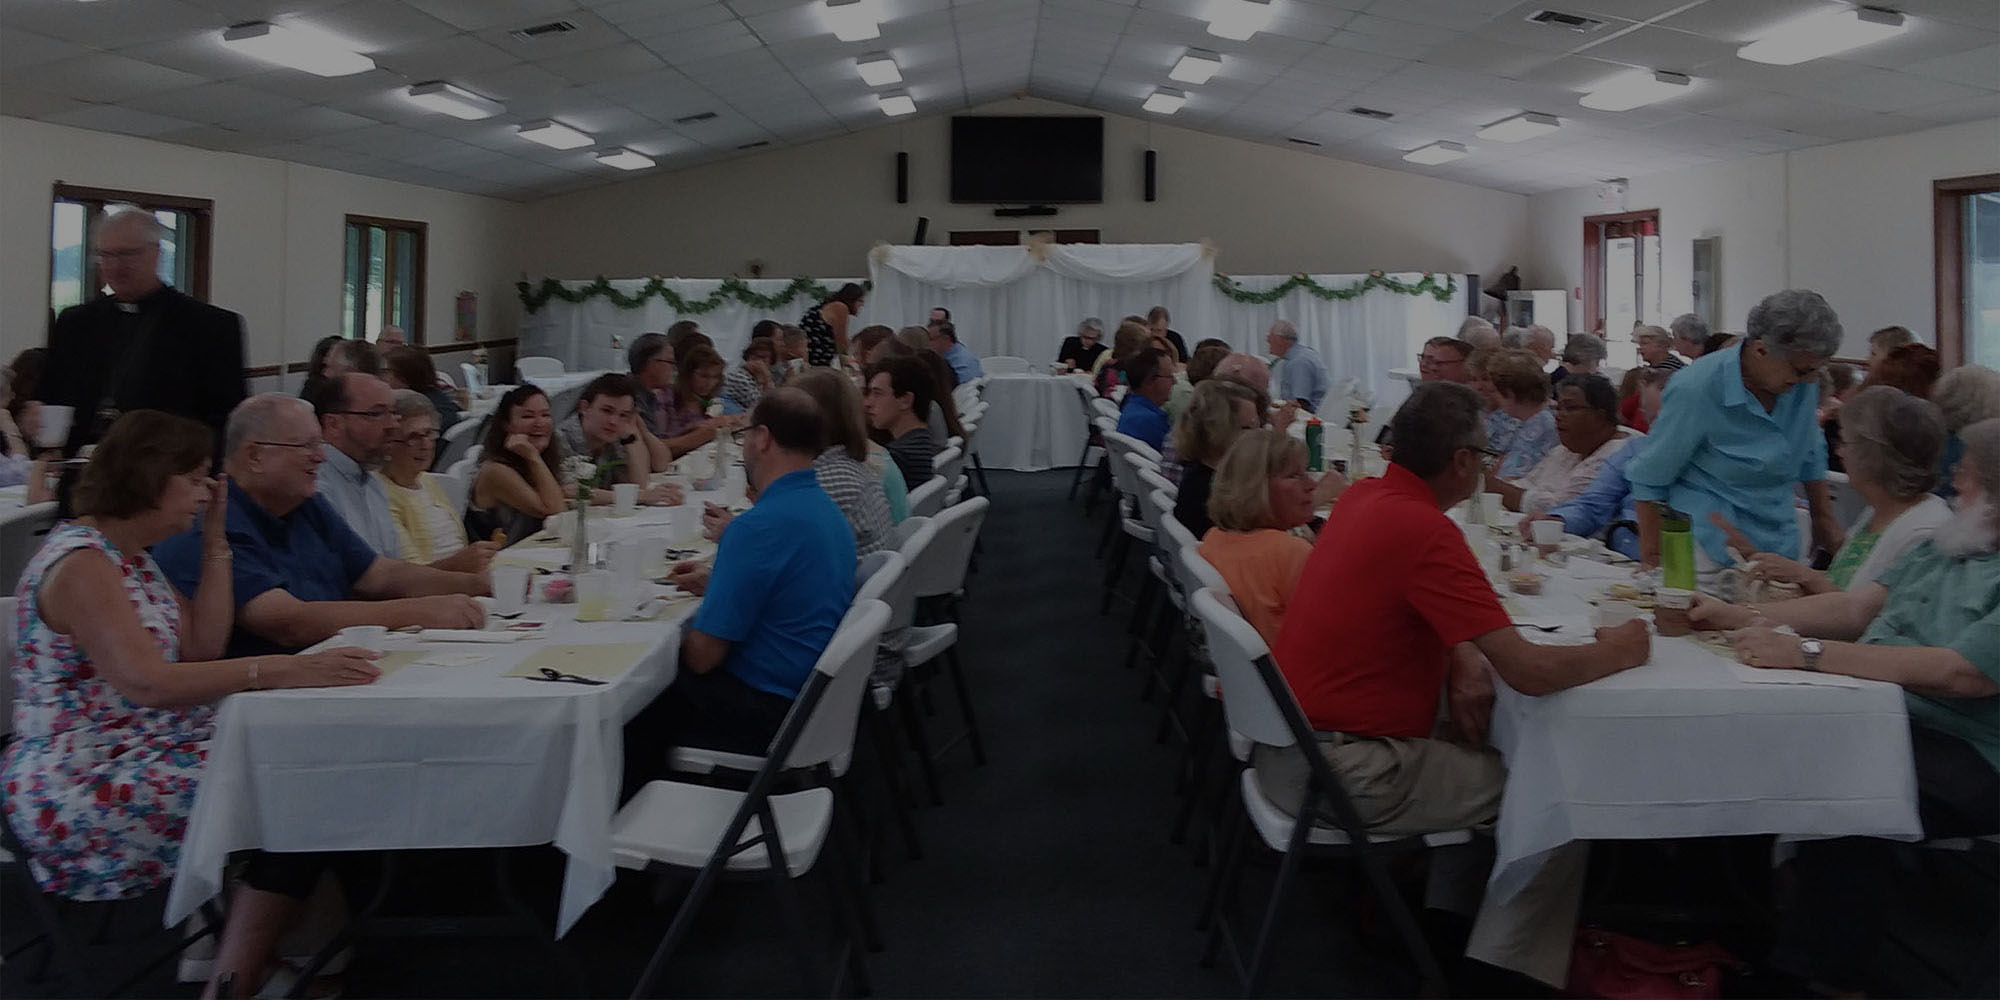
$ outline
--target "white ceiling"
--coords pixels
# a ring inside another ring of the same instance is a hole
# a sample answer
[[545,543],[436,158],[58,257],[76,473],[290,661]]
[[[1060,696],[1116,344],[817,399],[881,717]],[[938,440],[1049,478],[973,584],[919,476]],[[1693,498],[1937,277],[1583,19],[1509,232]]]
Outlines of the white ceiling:
[[[460,191],[525,200],[631,178],[594,162],[589,150],[552,151],[515,137],[517,123],[551,117],[595,135],[600,147],[630,146],[674,169],[729,156],[748,143],[792,144],[885,124],[871,91],[854,72],[852,58],[880,49],[893,54],[922,115],[940,114],[1022,93],[1133,117],[1176,60],[1191,45],[1223,53],[1224,67],[1168,123],[1290,148],[1290,137],[1319,141],[1321,154],[1524,193],[2000,115],[2000,0],[1881,0],[1908,15],[1911,30],[1884,43],[1788,68],[1741,61],[1734,49],[1765,30],[1834,0],[1278,0],[1272,27],[1241,43],[1208,35],[1201,0],[885,0],[880,40],[843,44],[830,35],[807,0],[0,0],[0,114],[311,164]],[[372,72],[331,79],[271,67],[223,48],[221,28],[247,19],[311,25],[345,38],[379,65]],[[1579,93],[1632,67],[1681,71],[1698,79],[1689,96],[1615,115],[1578,107]],[[399,95],[405,85],[441,78],[507,104],[505,116],[469,123],[420,110]],[[1557,134],[1515,145],[1480,141],[1472,134],[1484,124],[1530,109],[1565,118]],[[1442,167],[1413,167],[1401,152],[1439,139],[1467,143],[1473,155]],[[1604,21],[1587,35],[1526,21],[1544,7]],[[558,18],[578,26],[569,35],[523,42],[509,32]],[[1386,123],[1348,113],[1357,104],[1395,113]],[[712,110],[716,119],[682,126],[675,119]]]

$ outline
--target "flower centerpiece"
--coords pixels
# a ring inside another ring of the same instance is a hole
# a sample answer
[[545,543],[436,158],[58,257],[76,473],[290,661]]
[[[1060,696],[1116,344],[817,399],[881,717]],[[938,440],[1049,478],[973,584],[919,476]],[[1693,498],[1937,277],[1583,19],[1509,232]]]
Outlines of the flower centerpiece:
[[622,457],[614,455],[601,462],[594,462],[584,456],[570,456],[564,459],[562,467],[562,480],[574,488],[572,505],[574,522],[570,535],[571,558],[570,563],[572,572],[582,572],[591,566],[586,516],[596,491],[615,479],[617,472],[624,464]]

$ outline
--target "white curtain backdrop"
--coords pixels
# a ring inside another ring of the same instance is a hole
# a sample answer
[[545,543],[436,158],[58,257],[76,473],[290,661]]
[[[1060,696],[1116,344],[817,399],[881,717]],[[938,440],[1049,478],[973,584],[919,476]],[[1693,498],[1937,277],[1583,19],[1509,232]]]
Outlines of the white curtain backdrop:
[[1217,329],[1222,298],[1213,289],[1213,252],[1201,244],[1076,244],[1000,247],[881,246],[869,255],[873,286],[863,314],[868,321],[895,325],[924,322],[931,307],[950,308],[960,341],[980,356],[1015,355],[1046,365],[1084,317],[1104,319],[1108,337],[1120,317],[1166,305],[1179,331]]
[[[849,333],[874,322],[895,326],[923,323],[934,305],[951,309],[961,340],[981,356],[1015,355],[1038,365],[1052,362],[1061,342],[1085,316],[1105,320],[1108,336],[1119,318],[1165,304],[1188,345],[1213,335],[1250,354],[1267,354],[1264,334],[1279,317],[1295,323],[1303,341],[1321,354],[1334,380],[1352,377],[1376,396],[1378,418],[1385,418],[1407,393],[1408,384],[1387,374],[1391,368],[1412,368],[1425,338],[1455,333],[1474,291],[1466,274],[1451,275],[1457,290],[1447,301],[1375,290],[1346,301],[1325,301],[1300,288],[1268,305],[1237,304],[1214,289],[1212,256],[1202,244],[1067,245],[1035,247],[878,247],[871,255],[872,290]],[[519,354],[559,357],[573,371],[624,367],[624,346],[645,331],[663,331],[680,317],[657,299],[636,310],[622,310],[603,298],[574,305],[556,299],[523,320]],[[793,324],[811,303],[801,298],[770,314],[733,302],[694,318],[732,364],[756,321],[767,318]],[[722,279],[676,279],[666,283],[684,298],[706,297]],[[1244,290],[1266,291],[1288,280],[1286,275],[1235,276]],[[1320,286],[1344,287],[1365,279],[1365,275],[1309,274]],[[787,279],[754,279],[746,282],[760,294],[773,294],[787,286]],[[621,292],[635,293],[647,279],[612,281]],[[820,283],[832,289],[853,278],[822,278]],[[1402,282],[1416,282],[1421,273],[1390,274]]]

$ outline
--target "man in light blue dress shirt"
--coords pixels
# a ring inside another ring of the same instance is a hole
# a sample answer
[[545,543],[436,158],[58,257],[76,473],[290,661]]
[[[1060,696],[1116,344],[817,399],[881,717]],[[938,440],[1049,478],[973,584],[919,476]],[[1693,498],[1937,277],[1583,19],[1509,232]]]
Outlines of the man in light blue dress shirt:
[[928,329],[930,342],[950,367],[960,386],[983,376],[983,369],[977,356],[958,341],[954,325],[948,320],[934,319]]
[[1282,363],[1274,363],[1272,398],[1279,403],[1297,401],[1310,412],[1317,413],[1323,402],[1328,386],[1328,377],[1320,358],[1315,351],[1299,342],[1299,335],[1294,325],[1287,320],[1277,320],[1267,334],[1267,348]]
[[324,440],[324,462],[317,472],[317,491],[376,554],[392,558],[399,557],[399,543],[386,489],[371,470],[385,459],[390,435],[397,427],[392,390],[378,377],[360,373],[347,373],[326,381],[313,401]]
[[1716,514],[1736,525],[1760,550],[1801,559],[1795,497],[1803,483],[1811,506],[1815,543],[1837,551],[1844,533],[1834,517],[1824,479],[1827,469],[1825,436],[1817,421],[1818,373],[1841,343],[1842,327],[1826,299],[1808,290],[1786,290],[1767,297],[1748,316],[1746,338],[1737,346],[1706,356],[1683,369],[1667,385],[1659,418],[1650,428],[1647,447],[1627,466],[1640,527],[1640,559],[1644,566],[1658,565],[1661,507],[1690,516],[1700,565],[1720,567],[1732,564],[1722,531],[1711,519]]

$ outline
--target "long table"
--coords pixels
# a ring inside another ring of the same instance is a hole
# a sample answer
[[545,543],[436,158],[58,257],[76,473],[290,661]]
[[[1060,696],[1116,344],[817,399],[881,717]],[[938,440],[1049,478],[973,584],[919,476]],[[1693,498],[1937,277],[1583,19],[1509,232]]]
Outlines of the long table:
[[1087,376],[1053,376],[1045,374],[987,375],[983,396],[988,406],[976,443],[985,468],[1033,471],[1074,466],[1082,451],[1088,428],[1075,387],[1080,377],[1087,385]]
[[[1508,899],[1528,881],[1549,851],[1571,841],[1776,834],[1807,838],[1859,835],[1911,840],[1922,837],[1903,695],[1896,685],[1831,675],[1746,667],[1691,637],[1654,637],[1649,663],[1563,692],[1529,698],[1498,682],[1490,742],[1507,758],[1508,776],[1496,833],[1497,855],[1489,891]],[[1556,634],[1523,627],[1531,642],[1577,643],[1590,641],[1590,603],[1610,584],[1634,579],[1634,571],[1574,558],[1566,568],[1551,568],[1541,596],[1505,596],[1515,621],[1558,626]]]
[[[622,771],[622,726],[668,687],[676,675],[680,630],[699,602],[678,598],[653,621],[577,622],[577,604],[530,604],[522,620],[546,622],[545,635],[496,644],[390,637],[384,676],[366,686],[244,692],[222,701],[166,909],[167,924],[176,924],[221,890],[223,867],[232,852],[254,849],[287,852],[513,847],[551,843],[569,857],[555,927],[563,935],[613,881],[608,832]],[[669,519],[698,516],[703,501],[742,503],[740,467],[722,491],[690,494],[682,508],[643,508],[630,517],[593,517],[589,537],[600,542],[665,531]],[[598,686],[507,675],[558,646],[582,656],[578,664],[603,673],[608,682]],[[566,547],[523,545],[504,550],[495,561],[553,570],[568,560]],[[477,659],[449,666],[404,662],[425,657]],[[486,631],[504,631],[509,623],[491,620]],[[677,542],[712,553],[712,543]]]

